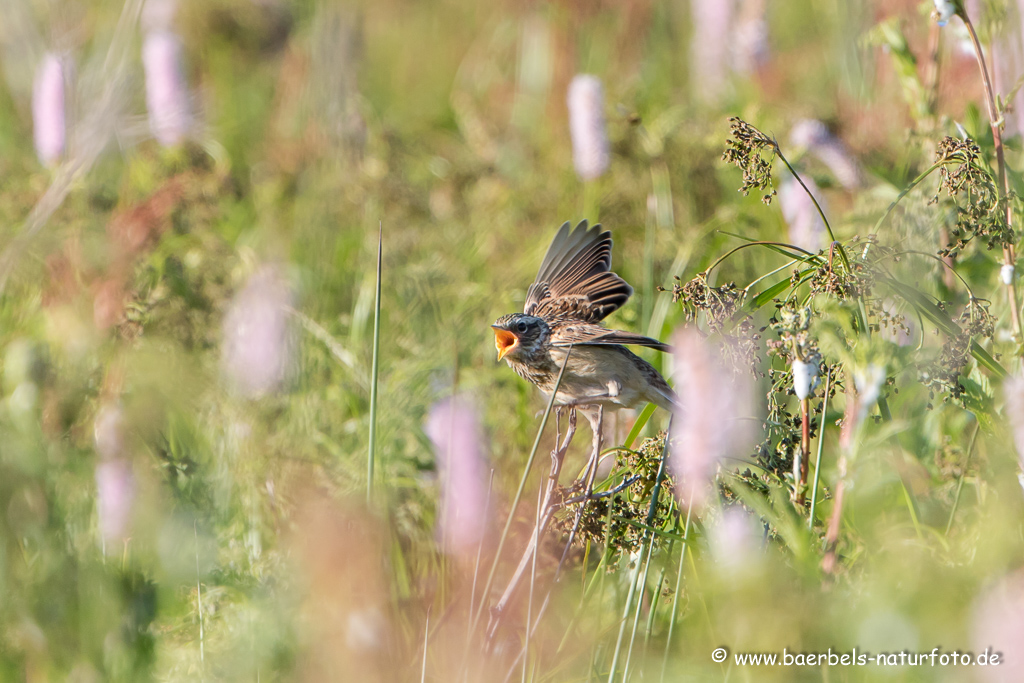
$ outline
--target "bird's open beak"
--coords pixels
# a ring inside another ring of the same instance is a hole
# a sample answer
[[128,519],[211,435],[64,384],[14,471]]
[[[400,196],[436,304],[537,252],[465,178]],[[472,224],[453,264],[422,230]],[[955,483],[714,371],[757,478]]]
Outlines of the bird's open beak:
[[495,332],[495,345],[498,352],[498,361],[502,360],[508,353],[518,346],[519,338],[513,333],[499,326],[491,325]]

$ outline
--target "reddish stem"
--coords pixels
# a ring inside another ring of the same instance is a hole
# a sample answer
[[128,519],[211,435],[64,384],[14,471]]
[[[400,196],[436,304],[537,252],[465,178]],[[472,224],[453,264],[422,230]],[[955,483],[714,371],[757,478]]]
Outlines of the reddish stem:
[[[1009,192],[1009,181],[1006,171],[1004,149],[1001,134],[1003,122],[998,113],[995,102],[994,91],[986,63],[983,50],[974,27],[965,11],[960,15],[970,35],[981,73],[986,96],[986,105],[993,137],[994,148],[996,153],[999,197],[1004,206],[1006,226],[1012,230],[1012,212],[1007,196]],[[1007,286],[1011,309],[1012,324],[1018,344],[1024,342],[1020,317],[1016,282],[1014,278]],[[1013,243],[1003,246],[1004,265],[1015,266],[1015,251]]]

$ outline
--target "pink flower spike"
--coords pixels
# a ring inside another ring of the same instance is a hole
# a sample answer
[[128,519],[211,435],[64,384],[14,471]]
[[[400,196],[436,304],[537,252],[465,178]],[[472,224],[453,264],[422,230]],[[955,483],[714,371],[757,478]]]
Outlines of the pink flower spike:
[[222,366],[227,377],[239,393],[249,398],[256,398],[278,390],[291,375],[295,343],[290,317],[293,300],[292,291],[276,268],[272,266],[264,266],[251,276],[244,288],[236,294],[229,307],[223,323]]
[[732,56],[734,17],[734,3],[730,0],[692,0],[689,4],[693,31],[690,43],[691,48],[690,68],[694,94],[700,100],[707,103],[715,103],[726,94],[732,69]]
[[790,134],[791,141],[797,147],[806,148],[824,164],[845,189],[852,190],[862,187],[864,183],[863,173],[859,163],[844,143],[830,132],[823,122],[815,119],[803,119],[794,125]]
[[[1019,572],[1004,579],[986,592],[974,605],[972,631],[975,657],[985,655],[988,665],[975,667],[980,680],[989,683],[1017,683],[1024,680],[1024,659],[1020,655],[1020,647],[1024,640],[1024,574]],[[993,654],[998,655],[998,660],[992,661]]]
[[181,142],[187,135],[191,126],[191,116],[188,90],[183,71],[183,46],[177,35],[167,30],[155,30],[146,35],[142,49],[143,68],[145,72],[146,98],[151,132],[162,146],[173,146]]
[[[824,222],[809,195],[794,177],[788,176],[781,185],[778,191],[778,197],[783,216],[787,224],[790,243],[815,254],[827,244],[827,232]],[[809,178],[804,179],[808,188],[815,196],[823,210],[828,210],[823,197],[815,182]]]
[[1024,378],[1017,376],[1011,376],[1004,381],[1003,389],[1005,398],[1005,411],[1010,424],[1019,459],[1024,468]]
[[723,367],[719,350],[693,329],[683,329],[676,333],[674,340],[674,383],[679,399],[679,408],[674,416],[669,469],[678,480],[675,489],[683,505],[704,506],[710,482],[715,478],[720,460],[745,445],[749,432],[751,411],[749,383],[745,375],[734,376]]
[[479,416],[471,400],[461,395],[438,401],[430,411],[425,431],[434,446],[439,467],[441,487],[441,501],[438,519],[438,532],[445,551],[456,555],[474,552],[486,528],[487,506],[487,480],[482,431]]
[[711,555],[718,568],[726,578],[733,579],[748,573],[759,564],[761,549],[757,520],[739,506],[733,506],[725,509],[720,517],[708,528]]
[[112,459],[120,457],[124,450],[124,416],[121,407],[116,403],[108,403],[101,407],[94,420],[94,442],[97,453],[105,459]]
[[97,492],[97,507],[99,532],[105,544],[123,541],[127,536],[131,512],[135,496],[135,481],[129,461],[119,458],[104,459],[97,463],[95,473]]
[[40,161],[47,165],[54,165],[63,155],[65,150],[67,129],[66,124],[65,77],[64,64],[60,58],[51,53],[47,53],[37,69],[32,102],[35,147]]
[[600,80],[596,76],[582,74],[573,78],[568,90],[568,102],[570,133],[573,147],[573,160],[578,176],[585,181],[596,179],[606,171],[610,162],[609,145],[605,125],[603,88]]

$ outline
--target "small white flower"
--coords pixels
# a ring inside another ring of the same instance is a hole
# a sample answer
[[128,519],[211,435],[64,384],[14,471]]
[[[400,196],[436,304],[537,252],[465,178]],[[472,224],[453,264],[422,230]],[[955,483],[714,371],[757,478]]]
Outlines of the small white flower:
[[600,79],[591,75],[582,74],[574,77],[568,89],[568,102],[570,133],[573,149],[573,161],[578,175],[584,180],[593,180],[603,174],[608,168],[610,161],[609,145],[605,126],[603,89]]
[[935,9],[937,14],[937,22],[939,26],[945,26],[954,15],[956,14],[957,10],[955,3],[948,0],[934,0]]
[[792,370],[795,393],[800,400],[807,398],[810,394],[818,373],[818,364],[807,363],[799,359],[794,359],[792,363]]
[[1008,286],[1013,283],[1015,274],[1015,266],[1011,264],[1006,264],[1001,267],[1000,274],[1001,281]]

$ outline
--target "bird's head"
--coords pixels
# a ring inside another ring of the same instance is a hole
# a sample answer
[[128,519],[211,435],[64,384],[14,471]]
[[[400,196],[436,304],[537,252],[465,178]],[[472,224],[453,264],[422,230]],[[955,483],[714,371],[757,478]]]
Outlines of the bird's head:
[[542,318],[519,313],[504,316],[500,318],[491,326],[495,333],[495,343],[498,353],[498,360],[508,357],[513,359],[529,357],[539,350],[549,333],[549,328]]

